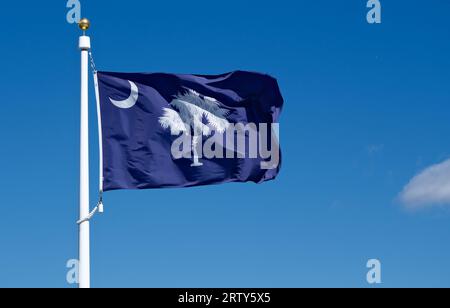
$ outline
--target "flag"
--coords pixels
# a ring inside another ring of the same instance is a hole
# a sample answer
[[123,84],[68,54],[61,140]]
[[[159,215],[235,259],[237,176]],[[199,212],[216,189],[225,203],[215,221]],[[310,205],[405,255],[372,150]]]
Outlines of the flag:
[[276,80],[268,75],[241,71],[220,75],[181,75],[157,73],[125,73],[97,72],[97,85],[101,126],[101,143],[103,155],[103,190],[186,187],[233,182],[250,182],[259,183],[275,179],[279,172],[281,164],[281,156],[279,146],[279,117],[284,103]]

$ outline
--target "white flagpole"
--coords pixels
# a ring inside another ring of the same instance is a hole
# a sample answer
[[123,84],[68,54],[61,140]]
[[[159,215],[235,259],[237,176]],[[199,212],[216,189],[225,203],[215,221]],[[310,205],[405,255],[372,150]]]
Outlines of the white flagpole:
[[[87,19],[82,19],[79,24],[79,28],[83,30],[83,34],[79,39],[79,47],[81,50],[81,98],[80,143],[80,197],[79,201],[80,205],[80,220],[89,216],[89,152],[88,97],[88,86],[89,66],[88,55],[90,48],[90,38],[85,35],[85,31],[89,28],[90,24]],[[88,219],[79,224],[79,288],[90,288],[90,223]]]

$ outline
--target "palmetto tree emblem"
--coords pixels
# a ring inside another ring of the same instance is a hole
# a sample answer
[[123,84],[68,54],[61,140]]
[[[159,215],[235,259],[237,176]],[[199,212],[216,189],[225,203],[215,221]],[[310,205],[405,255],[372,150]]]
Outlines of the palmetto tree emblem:
[[191,89],[186,89],[186,93],[176,95],[170,104],[173,109],[167,108],[163,108],[164,112],[163,116],[159,118],[159,122],[164,129],[170,129],[171,135],[177,136],[183,133],[192,137],[191,141],[193,157],[192,167],[198,167],[204,165],[199,161],[198,148],[202,140],[202,136],[206,137],[211,135],[213,131],[223,134],[230,124],[226,118],[229,112],[226,109],[220,108],[220,104],[216,99],[201,95],[197,92]]

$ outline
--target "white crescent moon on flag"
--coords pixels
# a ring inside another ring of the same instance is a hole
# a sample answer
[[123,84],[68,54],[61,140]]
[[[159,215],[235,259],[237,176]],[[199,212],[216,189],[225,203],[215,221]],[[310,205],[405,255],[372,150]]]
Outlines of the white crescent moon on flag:
[[113,99],[109,98],[112,104],[117,107],[123,109],[128,109],[134,106],[136,103],[138,99],[139,93],[138,88],[136,84],[130,81],[127,81],[130,83],[131,87],[131,91],[130,95],[127,99],[118,101]]

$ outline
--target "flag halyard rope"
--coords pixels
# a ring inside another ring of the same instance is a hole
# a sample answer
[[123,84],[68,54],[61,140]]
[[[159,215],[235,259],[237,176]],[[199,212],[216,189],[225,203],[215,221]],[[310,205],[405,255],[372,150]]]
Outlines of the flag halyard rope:
[[99,211],[99,206],[96,206],[89,214],[89,215],[84,218],[77,221],[78,226],[79,225],[87,221],[90,221],[95,214]]
[[102,213],[104,212],[103,197],[103,156],[102,133],[102,126],[100,104],[100,100],[98,86],[98,82],[97,71],[92,53],[93,52],[89,51],[90,63],[93,74],[94,80],[95,92],[97,111],[98,123],[99,145],[99,200],[97,206],[90,212],[88,216],[77,221],[78,225],[91,220],[97,212]]

